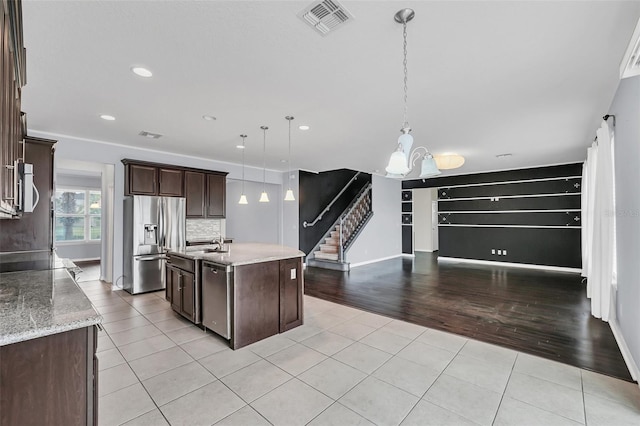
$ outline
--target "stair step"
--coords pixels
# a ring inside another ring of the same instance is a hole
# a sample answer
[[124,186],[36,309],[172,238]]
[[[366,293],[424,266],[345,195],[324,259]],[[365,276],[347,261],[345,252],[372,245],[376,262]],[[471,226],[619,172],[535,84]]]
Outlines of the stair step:
[[320,251],[315,251],[314,253],[314,257],[318,259],[329,260],[333,260],[337,261],[338,259],[338,254],[336,253],[327,253]]
[[346,262],[340,262],[328,260],[314,259],[307,259],[306,263],[308,267],[309,266],[342,271],[350,271],[350,264]]
[[332,239],[333,238],[338,239],[340,234],[340,232],[338,231],[331,231],[330,235]]
[[325,244],[327,245],[331,245],[338,246],[339,244],[339,240],[335,238],[331,238],[325,238]]
[[324,253],[337,253],[338,251],[338,246],[325,244],[320,244],[320,251]]

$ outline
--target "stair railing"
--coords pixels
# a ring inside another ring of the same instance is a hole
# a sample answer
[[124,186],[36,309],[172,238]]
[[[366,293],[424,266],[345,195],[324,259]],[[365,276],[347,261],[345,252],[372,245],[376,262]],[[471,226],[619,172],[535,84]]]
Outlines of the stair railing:
[[321,220],[324,214],[328,212],[333,205],[339,198],[348,188],[354,181],[356,181],[361,172],[357,172],[345,186],[337,195],[327,206],[313,221],[309,223],[306,221],[303,222],[303,227],[305,228],[314,226],[317,222]]
[[[351,240],[352,241],[353,234],[352,236],[351,234],[345,242],[344,237],[344,222],[349,219],[354,210],[359,206],[361,201],[370,193],[372,186],[371,184],[368,184],[361,192],[355,201],[351,205],[348,209],[347,212],[340,216],[339,221],[339,255],[338,257],[340,262],[344,262],[344,257],[346,249],[345,244]],[[369,213],[371,210],[371,206],[369,203],[368,209]],[[363,220],[366,218],[362,218]]]

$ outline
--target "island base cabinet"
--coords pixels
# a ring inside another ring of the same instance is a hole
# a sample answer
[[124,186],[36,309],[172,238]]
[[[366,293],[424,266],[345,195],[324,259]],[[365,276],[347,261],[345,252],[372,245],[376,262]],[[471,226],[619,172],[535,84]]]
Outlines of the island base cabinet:
[[0,347],[0,426],[83,425],[97,425],[97,381],[98,369],[95,355],[97,336],[95,327],[91,326],[16,343]]
[[233,314],[231,348],[237,349],[279,333],[279,278],[280,270],[278,261],[273,261],[239,266],[235,266],[234,279]]
[[[271,336],[284,332],[298,326],[303,323],[303,275],[301,257],[277,261],[265,262],[234,267],[232,306],[230,308],[232,312],[231,347],[237,349]],[[204,310],[208,307],[205,301]]]
[[303,320],[303,281],[302,262],[301,258],[280,260],[280,289],[279,293],[280,297],[280,334],[302,324]]

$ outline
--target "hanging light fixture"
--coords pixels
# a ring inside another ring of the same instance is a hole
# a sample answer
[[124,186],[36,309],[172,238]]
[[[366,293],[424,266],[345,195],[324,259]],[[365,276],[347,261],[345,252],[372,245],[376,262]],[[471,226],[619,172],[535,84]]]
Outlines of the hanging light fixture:
[[404,78],[404,120],[396,151],[392,153],[387,168],[386,166],[387,177],[399,178],[403,178],[411,172],[418,159],[422,157],[421,171],[420,178],[430,177],[440,174],[433,157],[427,149],[421,146],[412,151],[413,139],[410,133],[412,130],[409,125],[407,115],[408,108],[407,104],[408,94],[407,46],[407,23],[414,18],[415,12],[411,9],[402,9],[396,13],[394,17],[395,21],[403,25],[403,56]]
[[289,183],[284,200],[287,201],[295,201],[295,197],[291,188],[291,121],[295,118],[292,116],[286,116],[285,118],[289,123],[289,148],[288,171],[288,183]]
[[268,130],[268,126],[262,126],[260,127],[263,131],[263,191],[260,197],[259,202],[270,202],[266,191],[266,130]]
[[245,142],[245,138],[248,136],[243,134],[239,136],[242,138],[242,173],[242,191],[241,196],[238,203],[244,205],[248,204],[247,198],[245,194]]

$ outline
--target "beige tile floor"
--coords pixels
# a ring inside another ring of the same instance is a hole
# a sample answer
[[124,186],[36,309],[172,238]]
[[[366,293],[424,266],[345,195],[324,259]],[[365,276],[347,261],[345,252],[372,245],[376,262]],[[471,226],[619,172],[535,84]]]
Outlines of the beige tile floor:
[[80,284],[104,318],[104,331],[99,333],[99,425],[306,425],[590,425],[640,425],[640,389],[638,385],[484,343],[399,321],[305,296],[305,325],[233,352],[220,337],[192,325],[172,312],[162,292],[133,296],[96,281]]

